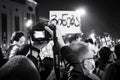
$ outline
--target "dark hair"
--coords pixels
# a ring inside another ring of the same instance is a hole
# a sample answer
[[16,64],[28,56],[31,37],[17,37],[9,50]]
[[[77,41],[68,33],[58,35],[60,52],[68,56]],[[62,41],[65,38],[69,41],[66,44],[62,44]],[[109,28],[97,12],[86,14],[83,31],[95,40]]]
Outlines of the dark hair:
[[16,31],[18,32],[14,32],[12,35],[11,39],[11,43],[13,43],[13,41],[19,41],[19,40],[23,35],[24,37],[24,33],[20,31]]
[[28,57],[22,56],[16,56],[12,58],[6,63],[6,64],[1,67],[3,68],[0,68],[0,80],[40,80],[39,72],[38,71],[35,66],[32,62],[32,61],[27,58]]
[[93,44],[94,43],[92,39],[90,38],[89,38],[84,41],[87,43],[89,43]]
[[115,46],[115,50],[114,51],[118,59],[120,59],[120,44],[118,44]]
[[110,56],[112,52],[109,47],[102,47],[99,52],[100,58],[105,61],[108,61]]

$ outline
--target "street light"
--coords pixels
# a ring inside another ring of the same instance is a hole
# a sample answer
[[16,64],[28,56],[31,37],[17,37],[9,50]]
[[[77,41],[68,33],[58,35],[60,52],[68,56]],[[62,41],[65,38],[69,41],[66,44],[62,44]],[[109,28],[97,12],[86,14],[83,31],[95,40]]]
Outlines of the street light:
[[[32,28],[33,22],[33,20],[32,19],[28,19],[25,24],[26,29],[27,27],[28,33],[27,31],[28,35],[27,33],[28,44],[32,45],[31,34],[32,33],[30,33]],[[32,49],[30,49],[30,53],[32,54]]]
[[86,14],[86,10],[83,8],[79,8],[81,9],[77,9],[76,11],[79,15],[80,13],[80,17],[81,16]]
[[95,34],[96,33],[92,33],[89,35],[89,39],[90,37],[93,41],[94,43],[96,41]]
[[33,22],[32,18],[31,20],[30,18],[29,21],[28,19],[25,25],[25,26],[29,28],[30,27],[32,26]]
[[[86,14],[86,10],[84,8],[80,8],[76,10],[76,13],[79,15],[80,18],[80,21],[79,23],[81,28],[81,19],[82,19],[82,16]],[[81,36],[83,34],[82,31],[81,31]],[[81,30],[81,29],[80,30]]]
[[29,2],[35,4],[36,4],[38,3],[34,0],[26,0]]

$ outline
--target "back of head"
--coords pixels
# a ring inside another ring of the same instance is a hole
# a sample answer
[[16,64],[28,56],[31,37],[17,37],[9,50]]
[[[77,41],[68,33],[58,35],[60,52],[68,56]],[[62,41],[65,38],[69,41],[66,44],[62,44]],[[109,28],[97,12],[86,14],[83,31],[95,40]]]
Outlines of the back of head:
[[99,53],[101,60],[106,61],[104,62],[108,61],[112,52],[110,49],[111,48],[106,47],[102,47],[99,52]]
[[69,45],[72,50],[78,57],[78,58],[82,60],[83,59],[86,57],[88,56],[86,56],[89,51],[89,49],[88,45],[84,42],[74,42]]
[[[75,54],[76,55],[75,59],[76,57],[76,60],[78,60],[80,64],[79,69],[82,69],[85,75],[86,74],[91,73],[94,69],[95,68],[95,64],[93,59],[94,55],[91,48],[90,47],[87,43],[83,42],[74,42],[70,44],[70,48],[72,49],[74,55]],[[79,65],[78,63],[77,66]],[[71,56],[73,56],[72,54]]]
[[0,80],[40,80],[39,74],[35,66],[27,57],[23,56],[16,56],[12,58],[3,66],[2,67],[0,70]]
[[114,51],[118,59],[120,59],[120,44],[117,44],[115,47],[115,51]]

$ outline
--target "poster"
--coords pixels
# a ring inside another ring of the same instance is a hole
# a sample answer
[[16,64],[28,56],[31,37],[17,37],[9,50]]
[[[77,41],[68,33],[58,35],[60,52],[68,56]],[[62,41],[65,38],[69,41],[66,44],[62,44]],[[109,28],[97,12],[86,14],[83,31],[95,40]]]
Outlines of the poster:
[[81,18],[79,13],[75,11],[50,11],[49,15],[50,23],[52,23],[58,26],[59,26],[60,30],[62,35],[70,34],[81,33]]

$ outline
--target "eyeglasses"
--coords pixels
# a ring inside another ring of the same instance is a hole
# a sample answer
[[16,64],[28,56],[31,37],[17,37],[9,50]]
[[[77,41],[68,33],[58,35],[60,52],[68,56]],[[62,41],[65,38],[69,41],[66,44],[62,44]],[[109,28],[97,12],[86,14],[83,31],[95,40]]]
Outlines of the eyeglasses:
[[87,58],[83,59],[83,61],[88,60],[95,60],[95,57],[91,58]]

